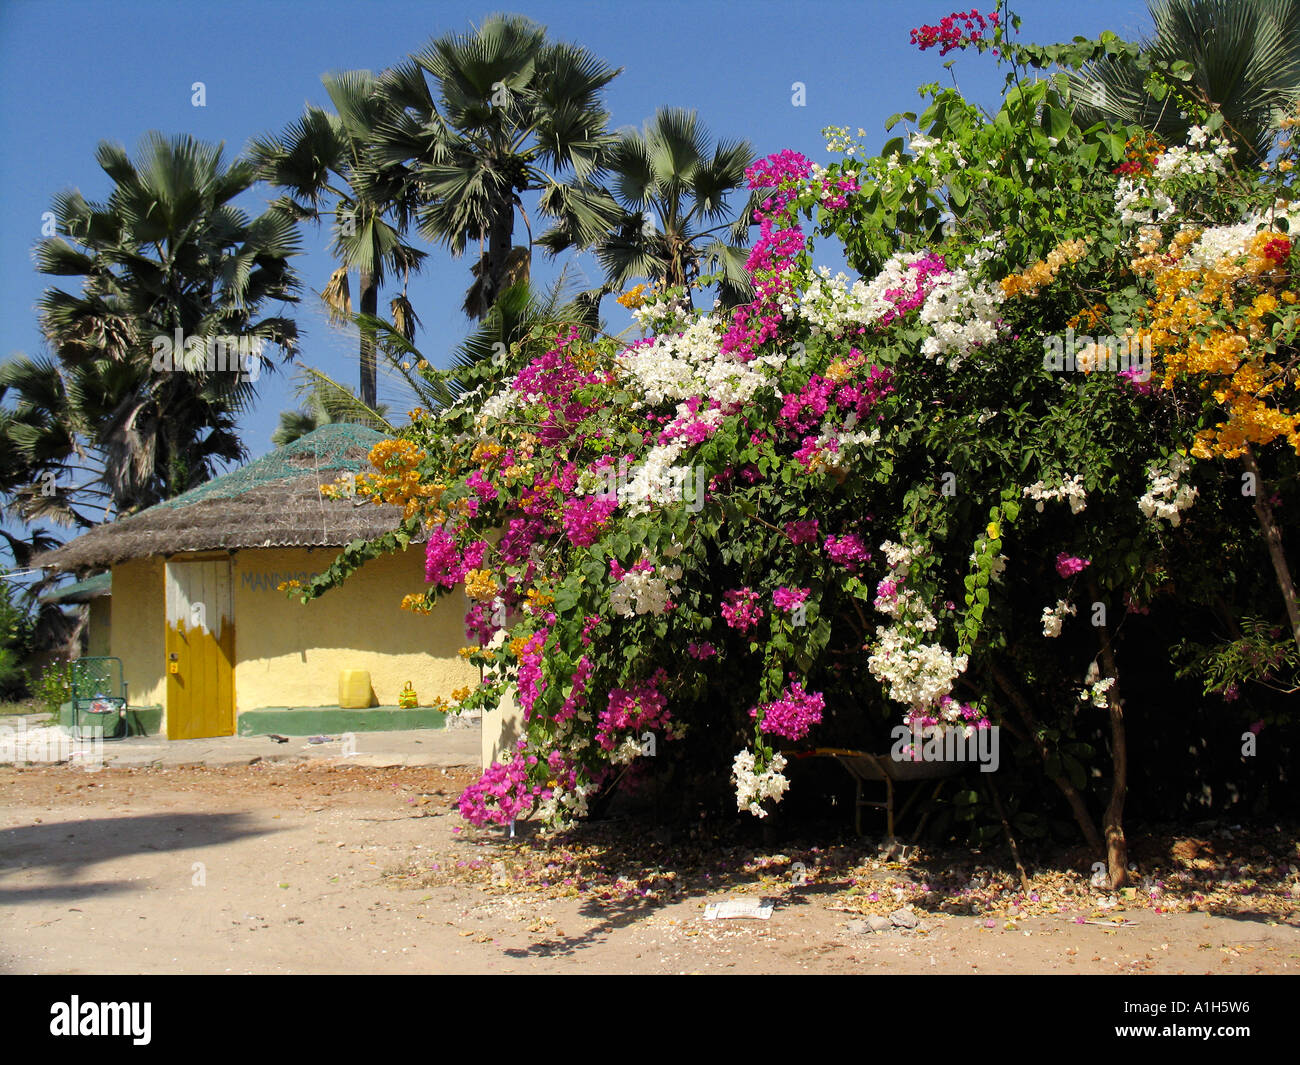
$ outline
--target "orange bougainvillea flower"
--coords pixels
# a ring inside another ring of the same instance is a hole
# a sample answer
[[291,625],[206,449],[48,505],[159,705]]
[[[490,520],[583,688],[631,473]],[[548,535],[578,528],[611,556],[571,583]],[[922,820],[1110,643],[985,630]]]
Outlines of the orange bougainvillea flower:
[[1300,453],[1300,379],[1283,353],[1292,349],[1297,330],[1295,281],[1289,269],[1293,245],[1287,235],[1269,228],[1244,238],[1237,248],[1200,267],[1188,255],[1196,238],[1182,232],[1172,240],[1165,262],[1152,270],[1156,293],[1142,315],[1161,369],[1157,379],[1163,389],[1172,389],[1185,381],[1212,398],[1223,414],[1214,425],[1198,431],[1191,452],[1200,459],[1240,457],[1249,448],[1282,441]]
[[1042,288],[1052,283],[1061,269],[1082,259],[1087,252],[1089,242],[1080,238],[1063,242],[1051,250],[1046,258],[1035,263],[1021,273],[1004,278],[999,284],[1007,298],[1023,297],[1032,299],[1037,296]]
[[641,283],[619,296],[616,301],[620,305],[629,309],[636,309],[642,306],[646,301],[643,294],[647,288],[646,284]]

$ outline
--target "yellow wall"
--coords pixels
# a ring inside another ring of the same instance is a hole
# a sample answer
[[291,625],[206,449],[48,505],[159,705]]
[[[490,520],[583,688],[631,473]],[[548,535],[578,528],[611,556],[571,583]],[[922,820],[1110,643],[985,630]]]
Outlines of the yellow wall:
[[514,756],[518,739],[523,733],[523,720],[522,709],[517,702],[515,686],[510,685],[502,696],[496,709],[485,711],[482,718],[481,741],[481,766],[485,771],[494,762],[509,762]]
[[103,596],[87,601],[87,655],[93,657],[108,656],[112,654],[110,637],[111,617],[111,596]]
[[280,580],[306,578],[325,569],[338,556],[335,549],[245,549],[235,553],[232,566],[235,633],[235,687],[237,712],[261,707],[338,705],[338,673],[342,669],[369,670],[378,704],[393,706],[404,683],[411,681],[423,706],[461,687],[476,685],[479,671],[455,654],[465,643],[463,617],[468,604],[459,592],[452,593],[427,617],[399,609],[403,595],[424,590],[424,552],[418,545],[405,551],[371,560],[339,587],[303,606],[275,589]]
[[[459,591],[450,594],[431,615],[423,616],[399,609],[403,595],[424,589],[422,548],[418,547],[370,561],[338,588],[304,606],[275,589],[281,580],[323,572],[338,554],[334,549],[246,549],[234,553],[231,572],[234,597],[236,712],[269,706],[337,706],[339,669],[369,670],[378,705],[395,705],[402,685],[411,680],[422,706],[478,681],[478,670],[455,654],[464,643],[463,615],[468,605]],[[109,653],[122,659],[132,706],[166,705],[165,594],[163,558],[125,561],[113,567]]]
[[110,612],[110,653],[122,660],[124,677],[129,686],[129,700],[132,706],[165,706],[164,567],[160,558],[127,561],[114,566]]

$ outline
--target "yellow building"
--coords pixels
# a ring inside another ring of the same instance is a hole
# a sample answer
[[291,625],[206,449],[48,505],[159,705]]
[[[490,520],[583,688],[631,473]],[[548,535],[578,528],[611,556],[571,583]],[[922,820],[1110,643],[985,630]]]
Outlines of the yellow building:
[[[330,424],[233,472],[139,513],[96,528],[36,560],[37,565],[67,571],[112,570],[106,653],[121,659],[132,707],[161,706],[165,735],[173,739],[275,731],[287,733],[415,726],[437,719],[437,715],[397,712],[398,694],[409,681],[424,706],[478,680],[477,670],[456,655],[464,642],[463,607],[452,597],[426,616],[399,609],[403,595],[424,589],[424,551],[420,543],[368,562],[341,586],[304,606],[276,588],[285,580],[305,581],[329,567],[343,545],[388,533],[400,524],[401,509],[351,499],[325,500],[318,488],[343,476],[367,471],[369,449],[384,436],[358,425]],[[341,670],[369,672],[371,709],[339,714]]]

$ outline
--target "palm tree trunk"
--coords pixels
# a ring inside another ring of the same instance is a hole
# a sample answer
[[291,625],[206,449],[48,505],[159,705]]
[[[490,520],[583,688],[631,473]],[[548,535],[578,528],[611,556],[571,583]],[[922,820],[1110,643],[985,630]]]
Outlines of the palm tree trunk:
[[508,202],[500,205],[496,212],[489,232],[488,257],[485,274],[486,281],[481,294],[479,319],[483,318],[499,296],[508,270],[509,258],[513,246],[514,206]]
[[[362,403],[373,409],[377,406],[377,378],[376,343],[374,331],[363,325],[361,329],[360,344],[360,396]],[[362,315],[377,316],[378,300],[378,287],[377,278],[363,268],[360,272],[360,311]]]

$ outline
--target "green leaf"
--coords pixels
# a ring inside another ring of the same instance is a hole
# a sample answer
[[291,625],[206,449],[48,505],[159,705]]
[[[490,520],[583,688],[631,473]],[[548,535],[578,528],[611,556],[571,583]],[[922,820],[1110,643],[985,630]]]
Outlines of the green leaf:
[[1045,112],[1045,123],[1049,136],[1059,140],[1064,138],[1073,124],[1072,119],[1069,113],[1056,107],[1046,107]]

